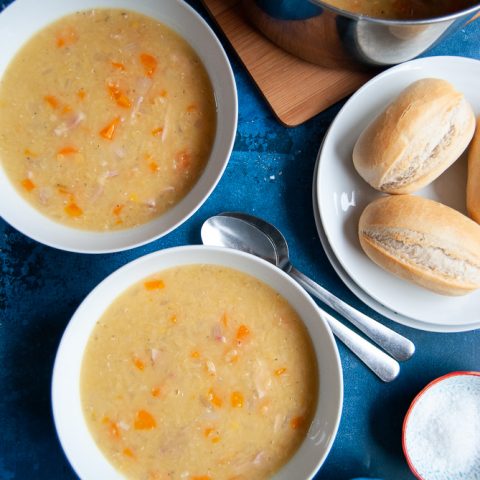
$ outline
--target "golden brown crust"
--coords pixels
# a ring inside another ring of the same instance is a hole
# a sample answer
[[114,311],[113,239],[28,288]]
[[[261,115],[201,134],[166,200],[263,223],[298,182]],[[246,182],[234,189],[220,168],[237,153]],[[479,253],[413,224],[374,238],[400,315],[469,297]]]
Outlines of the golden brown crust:
[[411,241],[408,236],[409,231],[416,233],[422,248],[439,250],[446,245],[459,252],[459,261],[474,261],[480,269],[480,226],[457,211],[439,203],[420,197],[408,195],[381,197],[368,205],[361,216],[359,224],[359,237],[361,245],[365,252],[376,264],[399,277],[444,295],[463,295],[480,287],[480,281],[475,283],[465,278],[449,278],[441,274],[440,265],[438,272],[413,262],[407,262],[401,252],[389,251],[369,236],[368,231],[385,232],[394,229],[406,245]]
[[476,131],[468,153],[468,169],[467,192],[466,204],[468,213],[472,219],[479,223],[480,223],[480,117],[478,117]]
[[[354,147],[353,156],[354,165],[358,172],[371,186],[382,191],[396,194],[411,193],[426,185],[435,179],[458,158],[465,149],[473,134],[475,123],[473,111],[464,98],[449,82],[440,79],[426,78],[413,83],[400,94],[361,134]],[[431,155],[431,137],[442,128],[449,132],[449,122],[453,122],[453,128],[450,132],[451,138],[437,149],[435,159],[428,168],[408,175],[409,179],[406,183],[398,185],[389,184],[394,171],[407,173],[419,155],[425,154],[427,158]]]

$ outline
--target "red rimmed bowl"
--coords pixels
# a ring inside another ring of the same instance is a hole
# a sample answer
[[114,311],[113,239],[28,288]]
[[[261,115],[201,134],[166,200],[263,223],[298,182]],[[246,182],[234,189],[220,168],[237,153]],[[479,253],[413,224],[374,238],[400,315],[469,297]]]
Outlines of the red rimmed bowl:
[[402,444],[404,455],[413,474],[420,480],[480,480],[480,372],[470,371],[458,371],[447,374],[432,381],[415,397],[405,417],[402,432]]

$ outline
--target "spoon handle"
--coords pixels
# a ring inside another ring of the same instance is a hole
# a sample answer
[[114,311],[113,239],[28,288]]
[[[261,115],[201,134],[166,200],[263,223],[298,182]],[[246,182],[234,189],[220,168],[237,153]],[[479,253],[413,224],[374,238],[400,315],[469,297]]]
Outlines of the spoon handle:
[[347,319],[367,336],[381,347],[398,361],[404,361],[409,359],[413,354],[415,350],[415,346],[411,341],[394,331],[357,310],[315,282],[292,266],[288,274],[299,283],[311,294],[333,309]]
[[324,320],[326,320],[334,335],[340,340],[367,366],[384,382],[390,382],[397,378],[400,371],[400,367],[399,363],[369,342],[324,311],[319,306],[320,314]]

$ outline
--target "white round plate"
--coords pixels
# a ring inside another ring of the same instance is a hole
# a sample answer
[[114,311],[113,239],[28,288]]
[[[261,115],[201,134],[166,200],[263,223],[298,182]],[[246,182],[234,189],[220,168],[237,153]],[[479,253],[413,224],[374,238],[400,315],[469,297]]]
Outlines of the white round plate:
[[56,222],[40,213],[16,191],[0,164],[0,215],[12,226],[26,235],[44,244],[63,250],[86,253],[102,253],[119,251],[143,245],[168,233],[186,221],[206,200],[219,181],[226,167],[233,147],[237,124],[237,95],[235,81],[228,59],[222,46],[213,31],[195,10],[181,0],[66,0],[17,0],[0,13],[0,78],[20,47],[39,30],[62,17],[80,10],[99,8],[111,8],[131,10],[151,17],[167,25],[183,37],[195,50],[203,62],[212,83],[217,107],[217,130],[209,160],[201,176],[190,192],[177,204],[164,214],[145,224],[134,228],[110,232],[95,232],[71,228]]
[[188,246],[162,250],[140,258],[129,263],[110,275],[93,290],[80,305],[67,326],[58,349],[53,370],[52,387],[52,404],[54,421],[61,444],[73,468],[82,480],[120,480],[124,478],[106,459],[98,448],[89,431],[82,410],[80,390],[80,377],[83,354],[91,333],[99,318],[119,294],[140,280],[159,271],[177,266],[195,264],[212,264],[233,268],[254,276],[269,285],[287,300],[303,320],[312,341],[317,360],[319,379],[318,401],[313,420],[305,439],[290,461],[274,476],[271,480],[311,480],[328,455],[336,435],[342,411],[343,393],[343,381],[341,363],[336,344],[329,327],[319,315],[317,306],[308,294],[284,272],[264,260],[246,253],[219,247]]
[[[391,311],[402,316],[392,319],[413,327],[429,331],[448,332],[473,330],[480,327],[480,291],[461,297],[450,297],[442,296],[408,283],[386,272],[371,261],[363,252],[359,244],[357,231],[359,217],[365,206],[382,194],[369,186],[355,171],[352,160],[353,147],[360,133],[375,116],[406,87],[418,79],[430,77],[442,78],[449,81],[464,94],[473,107],[476,114],[480,114],[480,90],[477,85],[480,74],[480,61],[459,57],[431,57],[416,60],[391,68],[371,80],[353,95],[338,114],[327,133],[319,153],[319,167],[316,184],[317,202],[324,231],[334,255],[351,280],[371,298]],[[466,159],[465,155],[434,182],[417,193],[450,206],[465,214]]]

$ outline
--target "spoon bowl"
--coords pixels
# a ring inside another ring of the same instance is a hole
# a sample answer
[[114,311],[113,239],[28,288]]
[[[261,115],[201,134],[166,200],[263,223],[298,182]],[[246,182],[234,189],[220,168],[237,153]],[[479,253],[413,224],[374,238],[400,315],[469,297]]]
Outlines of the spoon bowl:
[[258,217],[240,212],[226,212],[219,215],[240,219],[251,224],[260,230],[264,237],[268,238],[269,242],[272,246],[275,253],[276,263],[275,261],[276,266],[284,270],[290,270],[292,267],[289,256],[289,250],[287,241],[283,234],[273,225]]
[[247,221],[241,218],[241,214],[235,214],[227,215],[221,214],[210,218],[203,225],[201,231],[201,235],[203,243],[210,246],[225,247],[231,248],[255,255],[277,266],[279,261],[276,249],[271,239],[255,226]]

